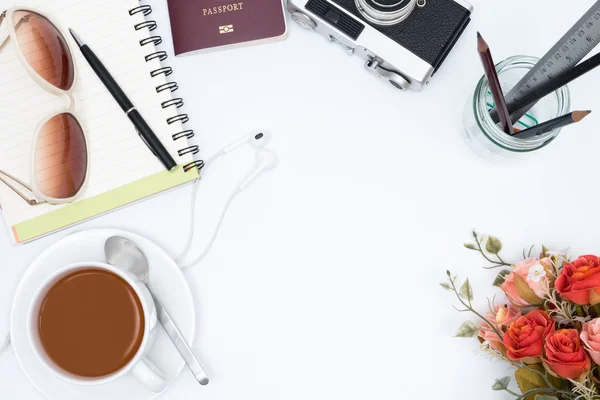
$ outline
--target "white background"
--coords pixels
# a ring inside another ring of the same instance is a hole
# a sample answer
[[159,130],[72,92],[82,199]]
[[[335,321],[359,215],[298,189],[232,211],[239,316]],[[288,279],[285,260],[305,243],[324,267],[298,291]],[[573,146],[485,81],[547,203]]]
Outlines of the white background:
[[[234,202],[215,247],[203,263],[187,273],[195,295],[199,316],[195,349],[213,380],[207,388],[198,386],[187,369],[161,399],[241,399],[397,399],[402,398],[503,399],[511,396],[489,391],[494,379],[508,374],[506,368],[483,357],[475,341],[452,338],[464,317],[451,309],[452,295],[438,287],[448,269],[473,280],[477,306],[485,311],[485,297],[500,293],[490,286],[496,272],[483,270],[481,257],[461,247],[474,228],[497,235],[505,243],[505,258],[516,261],[523,247],[543,243],[552,248],[571,247],[573,254],[600,252],[597,178],[600,116],[595,113],[577,127],[566,129],[555,142],[526,161],[505,165],[493,164],[476,156],[462,137],[462,109],[482,71],[476,50],[475,35],[480,30],[492,48],[496,61],[515,54],[542,55],[591,4],[590,0],[566,3],[560,0],[474,0],[473,22],[430,85],[422,93],[400,93],[375,79],[362,69],[362,62],[320,36],[302,30],[290,22],[290,38],[282,43],[170,60],[205,157],[246,132],[258,128],[268,128],[276,134],[271,146],[281,158],[279,167],[252,185]],[[176,256],[185,240],[188,224],[189,186],[74,228],[117,227],[145,234]],[[228,195],[253,164],[253,152],[246,147],[206,169],[200,192],[200,211],[196,222],[202,233],[195,251],[200,252]],[[0,321],[0,332],[6,332],[12,293],[21,274],[42,250],[70,232],[63,232],[24,246],[11,248],[3,230],[0,234]],[[20,370],[12,350],[0,356],[0,399],[42,399]],[[572,85],[573,108],[600,110],[598,71]],[[159,21],[166,51],[172,52],[165,1],[155,1],[153,18]]]

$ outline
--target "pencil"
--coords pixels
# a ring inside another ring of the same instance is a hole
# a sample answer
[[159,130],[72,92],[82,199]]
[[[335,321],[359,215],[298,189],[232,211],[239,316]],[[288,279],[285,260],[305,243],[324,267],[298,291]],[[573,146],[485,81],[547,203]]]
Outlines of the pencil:
[[496,106],[497,111],[504,131],[509,134],[513,134],[514,132],[512,124],[500,83],[490,49],[488,45],[478,31],[477,35],[478,45],[478,49],[485,72]]
[[568,125],[579,122],[591,113],[591,111],[575,111],[556,118],[530,128],[519,132],[514,135],[515,138],[524,139],[529,139]]
[[519,119],[541,99],[577,79],[596,68],[600,65],[600,55],[599,53],[569,70],[555,77],[526,95],[521,99],[509,105],[509,113],[514,121]]

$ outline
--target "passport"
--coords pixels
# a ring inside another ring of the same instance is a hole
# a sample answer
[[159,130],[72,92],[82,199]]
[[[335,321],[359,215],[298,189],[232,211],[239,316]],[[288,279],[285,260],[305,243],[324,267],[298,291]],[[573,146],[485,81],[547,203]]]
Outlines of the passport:
[[175,55],[190,54],[230,48],[246,45],[260,44],[285,39],[287,35],[287,24],[282,0],[168,0],[168,5]]

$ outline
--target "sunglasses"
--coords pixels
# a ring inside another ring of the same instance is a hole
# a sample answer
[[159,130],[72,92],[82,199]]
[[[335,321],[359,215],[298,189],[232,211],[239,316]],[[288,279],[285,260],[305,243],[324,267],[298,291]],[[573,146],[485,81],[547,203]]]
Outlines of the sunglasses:
[[[0,169],[0,180],[31,205],[68,203],[74,201],[81,193],[87,181],[89,170],[88,140],[75,111],[73,94],[76,78],[76,73],[73,54],[65,37],[51,20],[39,12],[28,8],[16,7],[0,13],[0,52],[4,49],[10,40],[15,44],[19,60],[37,85],[48,92],[68,99],[68,106],[47,116],[39,123],[34,135],[30,168],[30,185],[10,174]],[[16,187],[21,187],[33,194],[33,200]]]

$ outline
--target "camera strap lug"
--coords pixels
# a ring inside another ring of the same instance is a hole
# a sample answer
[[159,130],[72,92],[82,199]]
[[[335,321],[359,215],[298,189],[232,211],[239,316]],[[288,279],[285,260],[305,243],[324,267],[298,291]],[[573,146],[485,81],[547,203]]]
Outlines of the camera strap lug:
[[379,77],[386,80],[391,84],[398,89],[403,90],[408,90],[410,86],[410,82],[396,72],[386,69],[381,66],[380,62],[374,59],[371,59],[366,62],[365,67],[367,70]]

